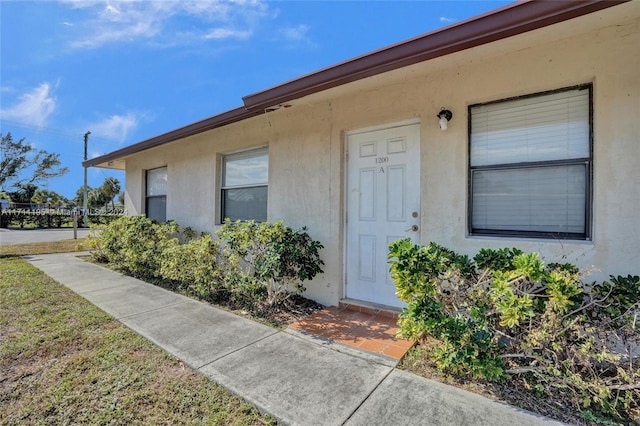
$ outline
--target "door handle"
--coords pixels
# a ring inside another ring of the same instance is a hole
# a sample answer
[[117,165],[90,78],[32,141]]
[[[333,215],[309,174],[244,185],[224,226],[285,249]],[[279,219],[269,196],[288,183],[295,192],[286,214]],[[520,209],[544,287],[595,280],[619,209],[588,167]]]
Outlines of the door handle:
[[412,226],[408,229],[405,230],[405,232],[414,231],[412,232],[417,232],[419,229],[418,225],[414,225]]

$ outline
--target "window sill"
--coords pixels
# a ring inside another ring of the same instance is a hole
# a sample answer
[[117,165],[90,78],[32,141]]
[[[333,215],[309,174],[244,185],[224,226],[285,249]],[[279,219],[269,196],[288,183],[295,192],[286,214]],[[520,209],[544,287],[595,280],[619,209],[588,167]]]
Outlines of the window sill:
[[534,243],[553,244],[557,244],[561,245],[565,244],[586,245],[593,246],[594,242],[592,238],[582,239],[572,239],[568,238],[564,239],[549,237],[545,237],[541,236],[537,237],[529,236],[522,236],[506,235],[502,236],[496,235],[489,235],[467,234],[464,239],[469,240],[487,241],[498,242],[514,242],[536,244]]

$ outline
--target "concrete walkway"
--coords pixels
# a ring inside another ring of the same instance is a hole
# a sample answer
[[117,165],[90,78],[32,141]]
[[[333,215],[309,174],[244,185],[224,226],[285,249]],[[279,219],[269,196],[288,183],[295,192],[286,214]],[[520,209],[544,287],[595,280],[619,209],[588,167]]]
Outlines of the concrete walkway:
[[508,425],[551,425],[560,423],[459,389],[422,378],[376,361],[375,357],[362,355],[357,351],[343,352],[339,347],[309,340],[294,332],[282,332],[79,259],[75,254],[28,256],[27,260],[47,274],[116,318],[125,325],[208,377],[270,414],[285,424],[308,425]]

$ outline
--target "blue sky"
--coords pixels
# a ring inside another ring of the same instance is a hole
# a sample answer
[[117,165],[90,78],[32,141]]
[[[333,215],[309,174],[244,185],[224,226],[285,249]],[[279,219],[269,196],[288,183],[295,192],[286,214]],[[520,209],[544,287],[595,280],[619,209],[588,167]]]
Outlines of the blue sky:
[[[82,184],[83,135],[90,130],[89,158],[103,154],[242,105],[242,97],[316,70],[494,9],[510,2],[506,1],[276,1],[244,0],[225,2],[212,0],[180,1],[0,1],[1,38],[0,53],[0,129],[3,135],[10,131],[15,139],[24,138],[40,149],[58,153],[71,171],[63,177],[48,181],[47,187],[71,198]],[[124,184],[124,173],[89,168],[89,186],[99,186],[107,176],[115,176]]]

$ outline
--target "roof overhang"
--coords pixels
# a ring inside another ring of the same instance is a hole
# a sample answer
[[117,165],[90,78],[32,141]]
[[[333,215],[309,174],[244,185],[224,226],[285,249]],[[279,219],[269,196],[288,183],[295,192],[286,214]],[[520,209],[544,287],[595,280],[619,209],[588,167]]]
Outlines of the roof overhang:
[[120,169],[124,167],[116,164],[118,160],[130,155],[158,146],[194,135],[246,119],[261,114],[261,111],[250,111],[243,107],[239,107],[217,115],[205,119],[140,142],[98,157],[93,158],[83,162],[83,166],[88,167],[96,166],[101,167]]
[[557,23],[623,3],[630,0],[615,1],[589,0],[563,1],[550,1],[530,0],[511,4],[495,10],[355,58],[298,78],[272,88],[242,97],[245,107],[250,110],[261,110],[318,92],[358,80],[502,39]]
[[495,10],[352,59],[253,94],[243,97],[244,107],[234,109],[93,159],[83,162],[84,166],[110,167],[109,164],[126,156],[173,141],[250,118],[293,100],[362,79],[506,38],[541,28],[624,3],[631,0],[569,0],[559,1],[527,0],[517,2]]

